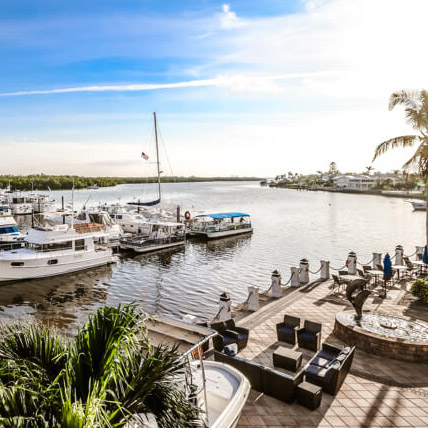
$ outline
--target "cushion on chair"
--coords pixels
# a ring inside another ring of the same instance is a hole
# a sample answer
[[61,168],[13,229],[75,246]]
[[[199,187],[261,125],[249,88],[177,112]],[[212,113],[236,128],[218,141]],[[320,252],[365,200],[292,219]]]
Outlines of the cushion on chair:
[[315,341],[317,338],[316,334],[304,332],[299,334],[299,339]]
[[340,362],[344,361],[347,355],[348,354],[340,353],[335,359],[335,360]]
[[313,365],[323,368],[326,368],[334,360],[330,359],[328,359],[318,356],[317,356],[312,360],[311,360],[310,364]]
[[[305,370],[305,374],[309,379],[313,378],[322,380],[322,382],[328,383],[332,377],[333,373],[330,366],[329,368],[324,368],[313,365],[309,365]],[[332,367],[335,368],[337,367]]]
[[349,347],[344,347],[341,352],[343,354],[348,354],[351,350],[351,348]]
[[327,367],[329,370],[329,368],[336,369],[336,370],[340,369],[341,363],[342,362],[337,360],[333,360],[331,361],[330,361]]
[[236,343],[232,343],[224,347],[223,352],[227,355],[233,357],[237,355],[238,351],[238,347]]
[[236,342],[233,338],[228,336],[224,336],[223,340],[224,346],[226,346],[231,344],[235,344]]

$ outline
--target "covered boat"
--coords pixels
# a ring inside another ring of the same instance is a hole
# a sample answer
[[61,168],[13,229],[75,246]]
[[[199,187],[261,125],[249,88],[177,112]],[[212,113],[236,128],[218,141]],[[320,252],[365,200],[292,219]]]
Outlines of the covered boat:
[[[204,360],[203,353],[208,347],[208,341],[218,333],[209,328],[165,317],[158,317],[153,320],[147,321],[148,336],[153,345],[158,345],[164,343],[177,346],[182,358],[187,360],[187,372],[183,382],[183,386],[189,394],[189,399],[193,399],[201,409],[201,421],[205,427],[216,428],[234,428],[237,424],[243,408],[247,400],[251,387],[247,378],[240,372],[231,366],[214,361]],[[156,422],[153,418],[149,424],[150,427],[157,427]]]
[[210,239],[242,234],[251,233],[253,230],[249,214],[238,212],[229,212],[227,213],[203,214],[195,217],[195,221],[191,228],[192,235],[200,235]]

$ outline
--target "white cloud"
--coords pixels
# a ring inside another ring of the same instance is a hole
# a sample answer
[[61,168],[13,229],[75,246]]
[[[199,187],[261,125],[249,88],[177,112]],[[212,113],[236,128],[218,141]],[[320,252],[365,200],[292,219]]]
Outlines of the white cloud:
[[220,17],[220,22],[222,27],[226,29],[228,29],[240,27],[244,25],[243,21],[237,17],[236,13],[232,11],[230,5],[226,4],[222,4],[222,12],[223,12]]

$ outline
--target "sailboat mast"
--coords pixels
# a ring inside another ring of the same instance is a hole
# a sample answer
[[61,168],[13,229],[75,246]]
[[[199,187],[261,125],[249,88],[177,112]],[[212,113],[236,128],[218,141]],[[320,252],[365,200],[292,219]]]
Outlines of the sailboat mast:
[[158,140],[157,123],[156,114],[154,111],[153,115],[154,117],[155,137],[156,146],[157,166],[158,185],[158,189],[159,201],[161,200],[161,187],[160,172],[159,153],[158,144]]

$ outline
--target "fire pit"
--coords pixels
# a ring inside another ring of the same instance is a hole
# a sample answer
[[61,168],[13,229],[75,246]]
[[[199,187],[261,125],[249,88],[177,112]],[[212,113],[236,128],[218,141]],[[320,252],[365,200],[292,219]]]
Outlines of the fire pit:
[[360,319],[352,311],[346,311],[337,313],[335,323],[334,334],[343,341],[358,348],[370,353],[400,360],[415,361],[428,361],[428,326],[422,322],[418,321],[416,322],[404,317],[391,316],[378,313],[363,313]]

